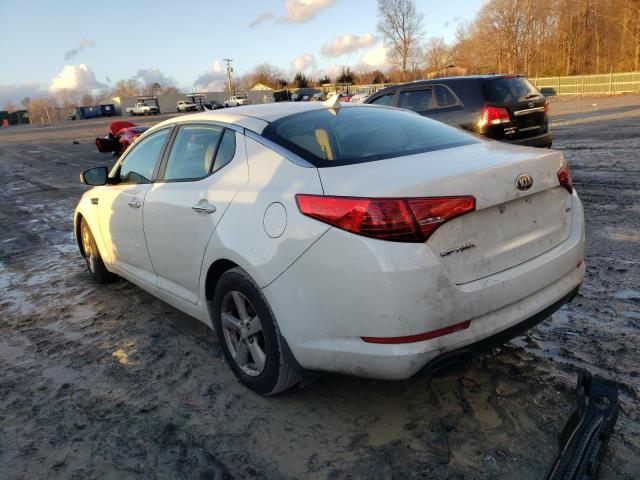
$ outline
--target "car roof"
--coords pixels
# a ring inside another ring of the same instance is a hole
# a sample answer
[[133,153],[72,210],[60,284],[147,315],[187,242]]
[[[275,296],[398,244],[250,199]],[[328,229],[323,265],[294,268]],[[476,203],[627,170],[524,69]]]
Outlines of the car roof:
[[[208,121],[213,121],[232,124],[261,134],[268,124],[290,115],[310,111],[331,108],[320,102],[280,102],[276,103],[259,104],[216,110],[210,110],[199,113],[184,115],[166,120],[153,127],[152,131],[167,125],[187,122]],[[356,105],[342,104],[338,108],[372,108],[372,106],[360,104]]]
[[421,80],[399,84],[383,88],[375,92],[376,97],[381,93],[386,93],[394,90],[398,88],[404,88],[425,85],[444,83],[444,84],[452,82],[454,83],[463,82],[471,82],[481,80],[495,79],[500,78],[521,76],[523,75],[499,74],[479,74],[475,75],[457,76],[443,77],[439,77],[431,79]]

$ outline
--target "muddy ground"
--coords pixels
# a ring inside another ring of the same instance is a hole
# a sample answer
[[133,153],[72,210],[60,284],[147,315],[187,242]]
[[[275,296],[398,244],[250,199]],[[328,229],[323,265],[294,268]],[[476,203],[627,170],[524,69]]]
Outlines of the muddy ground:
[[53,478],[338,479],[473,478],[541,479],[556,450],[556,437],[573,408],[576,373],[582,368],[621,383],[622,410],[601,475],[605,479],[640,478],[640,180],[640,96],[553,101],[555,147],[564,151],[573,168],[574,180],[585,205],[587,229],[587,276],[578,298],[528,334],[465,367],[432,379],[423,374],[403,382],[381,382],[327,374],[312,384],[271,398],[260,398],[239,385],[225,364],[215,333],[124,280],[100,287],[90,281],[73,239],[71,214],[83,188],[78,182],[78,172],[92,166],[112,164],[112,157],[96,153],[92,138],[106,131],[107,120],[77,122],[57,129],[16,128],[0,132],[0,478]]

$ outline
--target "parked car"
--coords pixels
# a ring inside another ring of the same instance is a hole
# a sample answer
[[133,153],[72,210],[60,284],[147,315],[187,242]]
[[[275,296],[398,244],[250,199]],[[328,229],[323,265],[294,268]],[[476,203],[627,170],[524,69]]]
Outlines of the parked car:
[[132,107],[127,107],[126,112],[131,116],[142,115],[159,114],[159,108],[154,105],[147,105],[142,102],[138,102]]
[[199,110],[199,107],[195,103],[186,101],[178,101],[176,107],[178,112],[197,111]]
[[247,96],[245,95],[234,95],[236,96],[231,96],[225,103],[225,107],[232,107],[242,105],[248,105],[251,103]]
[[366,98],[372,94],[377,90],[377,86],[369,85],[371,86],[358,87],[355,94],[351,98],[351,103],[363,103],[366,99]]
[[126,121],[115,121],[110,124],[108,136],[104,137],[98,137],[94,140],[98,151],[103,153],[112,152],[118,155],[124,153],[129,146],[135,142],[140,135],[150,128],[147,126],[142,126]]
[[352,95],[348,94],[342,94],[341,99],[340,97],[340,102],[342,102],[347,103],[351,101]]
[[205,110],[215,110],[225,108],[223,104],[214,100],[210,100],[203,103]]
[[545,319],[577,293],[585,271],[583,210],[561,151],[516,148],[499,142],[485,142],[463,131],[400,109],[362,105],[311,102],[249,105],[240,112],[225,110],[169,119],[147,130],[110,170],[100,166],[81,173],[81,181],[94,187],[83,194],[74,214],[75,235],[92,276],[99,284],[118,274],[215,329],[228,364],[243,384],[261,394],[272,394],[299,383],[309,370],[324,370],[382,379],[404,379],[417,372],[500,344]]
[[450,125],[459,127],[489,138],[519,145],[549,148],[552,144],[552,137],[548,127],[548,101],[528,79],[521,75],[475,75],[477,76],[452,77],[421,81],[385,88],[368,97],[365,103],[392,106],[408,109]]
[[325,94],[323,92],[319,92],[314,94],[310,97],[310,101],[322,101],[326,100]]

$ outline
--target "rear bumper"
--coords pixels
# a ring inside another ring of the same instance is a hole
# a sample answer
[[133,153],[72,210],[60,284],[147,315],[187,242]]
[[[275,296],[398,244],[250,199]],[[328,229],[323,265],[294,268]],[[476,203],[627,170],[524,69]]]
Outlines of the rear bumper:
[[519,139],[509,140],[501,140],[514,145],[535,147],[542,148],[550,148],[552,144],[553,138],[550,132],[546,132],[539,135]]
[[426,371],[435,371],[456,361],[462,359],[470,359],[480,354],[485,353],[496,347],[501,345],[531,329],[549,317],[567,303],[570,303],[579,291],[580,285],[573,289],[573,290],[556,302],[525,320],[488,337],[461,348],[446,353],[438,356],[428,362],[423,369]]
[[[502,341],[501,331],[510,338],[513,327],[522,324],[523,328],[544,318],[568,300],[582,282],[585,268],[583,261],[584,235],[581,203],[574,193],[571,234],[565,241],[548,251],[526,262],[490,276],[464,284],[455,285],[443,269],[439,259],[427,245],[385,242],[353,235],[337,229],[330,229],[291,266],[263,290],[294,356],[302,367],[313,370],[333,371],[371,378],[390,379],[408,378],[437,357],[495,336],[498,342]],[[367,343],[361,337],[398,337],[415,335],[440,329],[466,321],[470,322],[468,328],[443,336],[413,343],[393,344]]]

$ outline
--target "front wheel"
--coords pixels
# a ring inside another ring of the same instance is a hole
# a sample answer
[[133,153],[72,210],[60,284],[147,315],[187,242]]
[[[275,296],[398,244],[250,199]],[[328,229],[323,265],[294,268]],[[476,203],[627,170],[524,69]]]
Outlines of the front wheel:
[[108,271],[105,266],[98,249],[97,245],[89,227],[84,218],[81,221],[80,230],[83,252],[87,265],[89,271],[94,280],[99,284],[107,283],[115,279],[115,275]]
[[213,324],[226,359],[237,378],[250,389],[261,395],[271,395],[287,389],[299,383],[301,378],[291,354],[285,344],[272,313],[259,288],[244,270],[237,267],[224,273],[219,281],[214,294],[213,309]]

